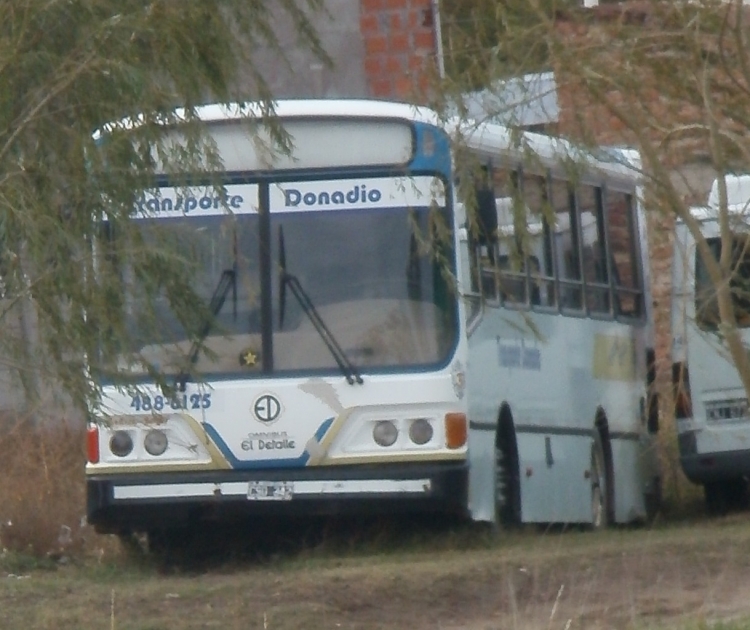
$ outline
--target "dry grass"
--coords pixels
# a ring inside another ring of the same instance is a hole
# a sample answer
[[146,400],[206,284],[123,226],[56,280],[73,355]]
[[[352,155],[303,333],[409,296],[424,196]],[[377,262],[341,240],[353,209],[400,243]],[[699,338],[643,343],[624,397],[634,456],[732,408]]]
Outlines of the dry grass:
[[395,539],[383,541],[376,549],[363,542],[346,551],[334,544],[335,553],[308,551],[281,552],[276,558],[231,563],[205,571],[160,571],[150,564],[72,563],[52,571],[27,571],[0,579],[0,607],[3,630],[48,628],[57,630],[91,628],[196,630],[202,628],[283,630],[378,629],[446,630],[748,630],[750,589],[745,578],[750,570],[750,533],[743,516],[654,529],[619,529],[597,533],[539,531],[533,528],[484,539],[482,531],[468,525],[459,539],[433,531],[429,539],[408,549]]
[[313,522],[291,521],[239,532],[240,540],[263,553],[234,556],[221,564],[189,569],[128,561],[112,538],[97,536],[85,525],[84,427],[62,423],[41,428],[19,421],[0,435],[0,543],[6,551],[0,557],[0,609],[4,628],[171,628],[183,630],[211,627],[275,630],[345,628],[361,630],[408,627],[414,630],[567,629],[678,630],[750,630],[750,588],[744,580],[750,570],[750,532],[747,512],[722,519],[684,518],[700,511],[700,495],[689,487],[668,496],[668,516],[653,528],[619,528],[596,534],[528,527],[496,536],[489,529],[466,523],[408,522],[395,526],[353,524],[342,532],[328,531]]
[[6,429],[0,434],[0,546],[4,553],[17,552],[40,558],[58,558],[78,555],[85,551],[95,537],[85,523],[85,487],[84,476],[85,454],[85,428],[79,424],[61,422],[51,426],[37,426],[26,420],[18,420],[12,423],[4,422]]

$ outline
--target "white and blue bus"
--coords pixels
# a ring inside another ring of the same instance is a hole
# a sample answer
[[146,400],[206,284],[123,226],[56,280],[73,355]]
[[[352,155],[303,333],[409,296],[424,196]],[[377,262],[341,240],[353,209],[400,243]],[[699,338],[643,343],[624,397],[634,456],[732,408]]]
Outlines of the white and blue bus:
[[[628,160],[590,157],[574,178],[565,144],[529,134],[522,152],[504,127],[484,124],[467,133],[462,151],[455,152],[455,135],[430,111],[403,104],[376,101],[302,100],[276,103],[276,114],[292,141],[292,151],[269,153],[241,112],[212,105],[198,111],[222,159],[219,186],[183,188],[165,180],[140,199],[135,218],[146,241],[157,231],[174,235],[194,264],[194,286],[212,314],[199,340],[189,338],[165,300],[153,326],[138,335],[137,360],[121,367],[132,386],[102,383],[103,406],[88,430],[88,521],[105,532],[163,532],[230,515],[412,509],[443,511],[485,521],[586,523],[594,526],[642,519],[658,489],[647,410],[647,283],[640,248],[638,179]],[[472,156],[484,175],[467,204],[461,203],[455,158],[460,153]],[[508,208],[522,203],[528,225],[515,232]],[[155,370],[177,383],[176,391],[163,391],[151,376]],[[138,324],[137,285],[124,299]]]

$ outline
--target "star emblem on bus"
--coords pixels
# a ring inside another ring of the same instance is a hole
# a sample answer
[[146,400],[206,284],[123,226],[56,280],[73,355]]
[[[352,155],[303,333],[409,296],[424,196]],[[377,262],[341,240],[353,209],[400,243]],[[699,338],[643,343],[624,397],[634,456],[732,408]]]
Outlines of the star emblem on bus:
[[240,366],[245,367],[253,367],[257,366],[259,357],[258,353],[251,349],[246,349],[241,352],[239,356],[239,362]]

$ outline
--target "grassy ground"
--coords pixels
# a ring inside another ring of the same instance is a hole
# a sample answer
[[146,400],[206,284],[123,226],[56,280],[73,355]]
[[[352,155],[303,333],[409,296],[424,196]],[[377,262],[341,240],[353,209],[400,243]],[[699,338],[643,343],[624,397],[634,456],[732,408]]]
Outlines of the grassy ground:
[[487,529],[469,525],[439,525],[406,521],[353,526],[344,524],[316,537],[310,533],[321,524],[307,523],[302,543],[294,544],[279,523],[253,529],[252,536],[234,531],[238,539],[227,548],[246,549],[246,553],[199,565],[176,562],[167,566],[121,554],[72,560],[68,562],[31,561],[27,555],[6,553],[0,561],[0,607],[3,629],[52,629],[111,628],[139,630],[211,628],[240,629],[406,628],[410,630],[441,628],[445,630],[587,628],[646,630],[660,628],[737,630],[750,627],[750,527],[745,514],[712,521],[688,521],[647,529],[626,529],[597,533],[527,530],[494,534]]
[[699,492],[687,485],[672,493],[661,520],[649,528],[622,528],[600,533],[531,528],[499,533],[478,525],[422,519],[375,521],[270,521],[231,531],[206,530],[188,556],[160,560],[123,548],[115,538],[95,535],[84,522],[82,431],[62,425],[42,431],[20,423],[0,436],[0,630],[56,629],[183,630],[199,628],[289,630],[405,628],[455,630],[515,629],[750,630],[750,513],[712,520],[703,518]]

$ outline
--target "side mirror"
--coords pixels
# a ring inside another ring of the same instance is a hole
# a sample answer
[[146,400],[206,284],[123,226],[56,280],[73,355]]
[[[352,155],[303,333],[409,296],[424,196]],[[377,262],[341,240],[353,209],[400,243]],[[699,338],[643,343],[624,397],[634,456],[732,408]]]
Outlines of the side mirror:
[[475,190],[477,206],[477,220],[479,231],[478,242],[481,244],[488,244],[495,243],[497,239],[497,230],[498,226],[497,207],[494,192],[491,188],[480,188]]

